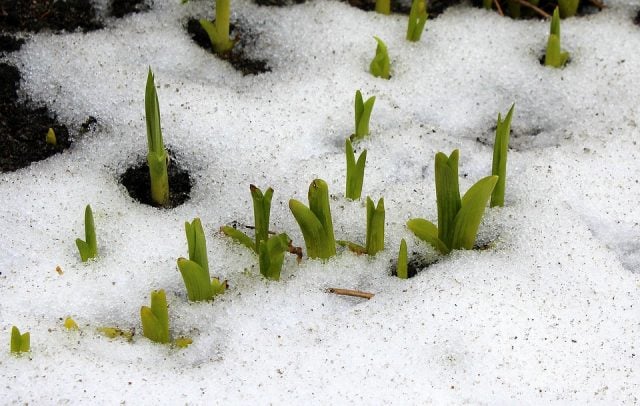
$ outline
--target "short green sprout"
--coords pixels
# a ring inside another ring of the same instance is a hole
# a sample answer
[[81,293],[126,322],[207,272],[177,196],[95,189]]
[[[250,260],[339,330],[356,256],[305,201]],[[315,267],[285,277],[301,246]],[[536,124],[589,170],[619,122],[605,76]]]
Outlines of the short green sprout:
[[460,196],[458,178],[458,167],[459,151],[455,149],[449,157],[440,151],[435,158],[435,176],[438,213],[438,227],[427,220],[419,218],[408,220],[407,227],[419,238],[430,244],[442,254],[446,254],[455,249],[472,249],[474,244],[477,232],[484,213],[485,207],[498,180],[498,176],[489,176],[480,180],[469,189],[461,200]]
[[384,79],[390,79],[390,59],[389,59],[387,47],[383,41],[379,37],[374,36],[374,38],[377,42],[376,54],[370,64],[370,73],[375,77],[380,77]]
[[376,12],[381,14],[390,15],[391,13],[391,1],[389,0],[376,0],[375,3],[375,10]]
[[46,143],[54,146],[57,145],[57,140],[55,132],[53,128],[49,128],[45,139]]
[[367,213],[366,234],[365,247],[351,242],[340,240],[336,242],[342,246],[346,246],[351,250],[359,254],[367,254],[373,256],[384,249],[385,208],[383,198],[380,198],[376,206],[371,198],[367,197],[366,205]]
[[71,317],[67,317],[64,321],[64,327],[68,330],[79,330],[79,328],[77,324]]
[[94,221],[92,211],[90,205],[87,205],[85,209],[84,221],[85,223],[85,237],[86,241],[80,239],[76,239],[76,244],[80,254],[82,262],[85,262],[89,259],[97,257],[97,242]]
[[364,101],[360,90],[357,90],[355,97],[355,133],[350,136],[351,141],[360,140],[369,134],[369,126],[370,118],[375,101],[375,96],[373,96]]
[[11,333],[10,348],[11,352],[15,354],[19,354],[23,352],[30,352],[30,333],[28,332],[21,334],[19,330],[16,326],[13,326]]
[[160,121],[160,114],[158,98],[155,87],[153,73],[149,67],[145,93],[145,107],[148,148],[147,161],[150,173],[151,195],[152,201],[159,206],[167,206],[169,203],[169,188],[167,167],[168,161],[168,155],[165,149],[162,136]]
[[140,312],[143,330],[143,335],[147,338],[158,343],[170,343],[168,307],[164,290],[151,291],[151,307],[142,306]]
[[330,209],[328,189],[326,182],[320,179],[316,179],[310,184],[308,195],[309,207],[294,199],[289,200],[289,207],[300,227],[304,238],[308,256],[311,258],[316,258],[327,259],[336,254],[334,233]]
[[191,223],[185,221],[185,228],[188,246],[189,259],[181,258],[177,259],[177,264],[187,290],[188,297],[190,301],[204,301],[212,299],[215,295],[223,293],[226,287],[226,283],[216,278],[211,279],[209,271],[206,243],[203,229],[199,218],[195,218]]
[[399,250],[397,263],[396,270],[396,274],[398,278],[404,279],[408,279],[408,258],[407,247],[405,239],[402,239]]
[[230,0],[216,0],[216,10],[215,21],[211,22],[204,19],[200,19],[199,22],[208,35],[215,53],[219,54],[223,54],[231,50],[234,45],[234,41],[230,39],[229,35],[230,29]]
[[126,330],[115,327],[98,327],[97,330],[98,332],[107,337],[113,339],[118,338],[122,338],[128,341],[132,341],[134,332],[133,330]]
[[553,13],[550,26],[550,32],[547,45],[545,57],[545,65],[557,68],[563,67],[566,63],[569,57],[569,53],[561,51],[560,30],[560,25],[559,10],[557,6]]
[[355,155],[351,141],[348,138],[345,142],[346,166],[346,186],[345,197],[349,199],[355,200],[360,199],[363,185],[364,172],[366,161],[367,151],[365,148],[356,161]]
[[409,16],[408,23],[406,38],[409,41],[415,42],[419,41],[424,30],[425,25],[428,17],[427,9],[425,0],[413,0]]
[[500,206],[504,206],[504,202],[506,183],[506,171],[508,147],[511,122],[515,104],[513,104],[507,114],[503,121],[500,113],[498,115],[493,153],[492,170],[492,175],[498,176],[498,180],[491,196],[490,207]]
[[232,227],[226,226],[221,227],[221,231],[230,237],[254,251],[259,257],[260,273],[268,279],[279,280],[281,270],[284,259],[284,254],[288,251],[290,240],[287,234],[283,233],[270,237],[269,226],[271,202],[273,194],[273,189],[269,188],[263,193],[259,188],[254,185],[250,185],[250,191],[252,196],[254,212],[255,232],[255,241],[242,232]]
[[493,5],[494,0],[482,0],[483,8],[489,10],[492,8],[492,3]]
[[558,5],[559,9],[560,17],[564,19],[565,18],[572,17],[576,15],[580,0],[558,0]]

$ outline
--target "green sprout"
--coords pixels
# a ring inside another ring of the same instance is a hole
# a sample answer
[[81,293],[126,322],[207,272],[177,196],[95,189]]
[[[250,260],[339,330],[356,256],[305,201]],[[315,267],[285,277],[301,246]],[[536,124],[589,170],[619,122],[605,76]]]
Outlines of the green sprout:
[[391,1],[389,0],[376,0],[375,3],[375,11],[378,13],[387,15],[391,14]]
[[158,343],[170,343],[168,309],[165,292],[164,290],[151,291],[151,307],[142,306],[140,312],[143,330],[143,335],[147,338]]
[[330,209],[328,189],[326,182],[320,179],[316,179],[310,184],[308,195],[309,207],[294,199],[289,200],[289,207],[300,227],[304,238],[308,256],[311,258],[316,258],[327,259],[336,254],[334,233]]
[[507,6],[509,10],[510,16],[515,19],[517,19],[521,18],[522,13],[522,9],[521,4],[518,0],[507,0]]
[[190,301],[204,301],[212,299],[216,295],[224,293],[227,284],[216,278],[211,279],[209,271],[206,243],[203,229],[199,218],[195,218],[191,223],[185,221],[185,228],[188,246],[189,259],[181,258],[177,259],[177,264],[187,290],[188,297]]
[[494,0],[484,0],[482,1],[483,5],[483,8],[489,10],[493,7],[492,6]]
[[558,0],[558,4],[560,16],[564,19],[565,18],[572,17],[576,15],[580,0]]
[[213,48],[215,52],[220,55],[229,51],[234,47],[234,41],[229,38],[230,24],[230,0],[216,0],[216,10],[215,21],[211,22],[204,19],[200,19],[199,22],[208,35]]
[[358,89],[355,96],[355,133],[350,136],[351,141],[359,140],[369,134],[369,125],[371,113],[375,102],[375,96],[370,97],[365,103],[361,93]]
[[53,128],[49,128],[45,139],[46,143],[54,146],[57,145],[57,140],[55,132]]
[[150,173],[151,195],[152,201],[159,206],[167,206],[169,203],[169,190],[167,166],[168,160],[168,155],[164,146],[161,129],[159,104],[154,82],[154,75],[149,67],[145,93],[145,107],[148,148],[147,161]]
[[290,240],[287,234],[283,233],[270,237],[269,226],[271,202],[273,194],[273,188],[268,188],[264,193],[254,185],[250,185],[250,190],[252,197],[254,210],[255,234],[255,241],[241,231],[229,226],[222,226],[221,231],[238,242],[254,251],[259,256],[259,265],[261,274],[267,278],[273,280],[279,280],[285,252],[288,251]]
[[423,32],[428,16],[425,0],[413,0],[410,12],[408,21],[408,25],[406,37],[407,40],[415,42],[419,41]]
[[396,274],[398,278],[404,279],[408,279],[408,258],[407,247],[405,239],[402,239],[399,250],[397,263],[396,270]]
[[492,170],[492,175],[498,176],[498,180],[492,193],[490,204],[491,207],[500,206],[504,206],[504,200],[506,184],[506,171],[508,147],[511,122],[515,104],[513,104],[507,114],[503,121],[500,113],[498,115],[493,153]]
[[430,244],[442,254],[446,254],[455,249],[472,249],[474,244],[477,232],[484,213],[485,207],[498,180],[498,176],[489,176],[482,179],[473,185],[461,199],[459,190],[458,175],[458,167],[459,151],[455,149],[449,157],[440,151],[435,158],[435,175],[438,216],[438,226],[427,220],[419,218],[408,220],[407,227],[419,238]]
[[19,330],[16,326],[12,327],[11,335],[10,348],[11,352],[15,354],[19,354],[23,352],[30,352],[30,333],[28,332],[21,334]]
[[376,53],[370,65],[370,73],[375,77],[380,77],[384,79],[390,79],[390,62],[388,54],[387,47],[381,39],[375,36],[374,37],[377,43]]
[[557,6],[553,12],[553,16],[551,20],[550,33],[548,40],[545,57],[545,65],[557,68],[563,67],[566,63],[569,57],[569,52],[562,52],[560,40],[560,25],[559,10]]
[[367,197],[366,205],[367,213],[366,233],[365,246],[342,240],[337,241],[337,243],[343,246],[347,246],[350,250],[360,254],[367,254],[373,256],[384,249],[385,208],[383,198],[380,198],[376,206],[371,198]]
[[85,223],[85,237],[86,241],[81,240],[80,238],[76,239],[76,244],[80,254],[82,262],[85,262],[89,259],[97,257],[97,244],[95,228],[93,216],[92,211],[90,205],[87,205],[85,209],[84,221]]
[[345,197],[349,199],[355,200],[360,199],[363,185],[364,172],[366,161],[367,151],[365,148],[356,161],[355,155],[351,141],[348,138],[345,142],[346,166],[347,164],[346,173],[346,186]]

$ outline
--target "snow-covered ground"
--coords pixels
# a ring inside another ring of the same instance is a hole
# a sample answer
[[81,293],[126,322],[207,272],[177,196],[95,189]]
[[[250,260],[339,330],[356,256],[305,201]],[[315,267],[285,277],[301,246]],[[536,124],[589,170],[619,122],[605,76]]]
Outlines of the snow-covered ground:
[[[544,67],[538,61],[547,42],[547,21],[516,21],[464,5],[448,9],[441,17],[429,21],[421,43],[405,41],[406,16],[370,14],[336,1],[314,1],[287,8],[260,7],[247,0],[232,0],[233,16],[245,20],[260,35],[251,55],[268,60],[273,72],[246,77],[194,44],[184,28],[188,17],[213,17],[212,1],[156,0],[151,11],[107,22],[107,29],[89,33],[31,35],[21,51],[4,58],[22,67],[24,95],[48,104],[63,121],[78,126],[91,114],[99,119],[96,130],[78,139],[70,150],[17,172],[0,174],[0,327],[4,350],[0,352],[0,403],[189,404],[464,404],[637,404],[640,400],[640,146],[640,27],[631,24],[638,2],[607,0],[608,8],[597,14],[562,21],[562,42],[572,62],[562,71]],[[271,229],[287,232],[299,246],[304,241],[287,204],[290,197],[305,201],[309,183],[317,177],[329,183],[336,238],[364,242],[365,205],[344,199],[344,139],[353,132],[353,97],[356,90],[377,98],[371,120],[371,136],[358,145],[369,150],[363,194],[386,200],[386,249],[374,258],[343,252],[326,262],[288,257],[279,283],[261,278],[254,254],[219,234],[218,228],[235,220],[248,225],[254,220],[248,184],[274,188]],[[406,230],[405,221],[416,216],[436,220],[433,160],[436,152],[460,149],[461,191],[490,173],[492,150],[476,138],[492,141],[496,116],[515,102],[505,208],[488,209],[478,238],[492,242],[488,250],[453,252],[407,281],[389,275],[401,238],[408,240],[410,252],[433,258],[437,253]],[[145,155],[144,90],[148,66],[155,71],[165,140],[195,181],[189,202],[172,210],[159,210],[134,201],[117,179]],[[230,290],[210,303],[189,303],[175,260],[187,254],[183,222],[201,217],[207,237],[212,274],[229,280]],[[167,291],[172,335],[193,337],[193,345],[183,350],[153,343],[140,335],[139,306],[148,305],[151,289]],[[73,241],[83,235],[83,209],[89,202],[93,206],[100,253],[97,260],[82,264]],[[388,43],[393,77],[388,81],[372,77],[367,70],[375,49],[374,34]],[[31,353],[17,358],[8,352],[11,325],[31,333]],[[104,337],[95,330],[105,325],[137,330],[132,342]],[[376,294],[370,301],[326,293],[329,287],[357,289]],[[71,315],[82,331],[66,331],[62,320]]]

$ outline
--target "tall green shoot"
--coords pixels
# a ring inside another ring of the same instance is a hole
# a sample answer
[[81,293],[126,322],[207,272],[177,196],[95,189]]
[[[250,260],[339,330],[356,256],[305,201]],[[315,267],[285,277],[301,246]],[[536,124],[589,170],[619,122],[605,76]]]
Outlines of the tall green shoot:
[[169,324],[168,307],[164,290],[151,291],[151,307],[142,306],[140,312],[143,331],[143,335],[147,338],[158,343],[170,343]]
[[229,35],[230,29],[230,0],[216,0],[216,9],[215,22],[211,22],[205,19],[200,19],[199,22],[208,35],[215,53],[219,54],[223,54],[231,50],[234,45],[234,41],[230,39]]
[[195,218],[191,223],[185,221],[185,229],[188,247],[189,259],[181,258],[177,259],[177,265],[183,279],[187,292],[190,301],[204,301],[212,299],[215,295],[223,293],[226,287],[226,283],[216,278],[211,279],[209,269],[205,235],[199,218]]
[[84,219],[85,227],[85,237],[86,241],[79,238],[75,241],[81,257],[82,262],[85,262],[89,259],[97,257],[97,242],[93,214],[90,205],[87,205],[85,209]]
[[327,259],[336,254],[336,245],[330,209],[328,189],[326,182],[320,179],[315,179],[310,185],[308,194],[309,208],[298,200],[292,199],[289,202],[290,209],[301,229],[307,250],[307,255],[311,258],[316,258]]
[[389,0],[376,0],[375,3],[375,11],[378,13],[386,15],[390,15],[391,13],[391,1]]
[[376,52],[374,57],[370,64],[370,73],[375,77],[380,77],[384,79],[390,79],[390,61],[386,44],[379,38],[374,36],[377,43]]
[[550,26],[550,32],[547,45],[545,57],[545,65],[556,68],[560,68],[564,66],[568,60],[570,53],[561,51],[560,30],[560,20],[558,7],[556,7],[553,13]]
[[288,250],[290,240],[287,234],[282,233],[272,237],[267,240],[260,240],[258,248],[259,264],[260,272],[265,278],[273,280],[279,280],[285,254]]
[[145,97],[145,107],[148,148],[147,161],[150,173],[151,195],[152,201],[159,206],[167,206],[169,203],[169,187],[167,167],[168,161],[168,155],[165,149],[162,136],[160,121],[160,114],[158,98],[155,87],[153,71],[149,68],[146,86]]
[[474,244],[478,229],[484,213],[485,207],[498,180],[498,176],[489,176],[482,179],[472,186],[461,199],[459,190],[458,175],[459,150],[454,150],[450,156],[440,152],[435,156],[435,171],[436,193],[438,212],[438,226],[427,220],[418,218],[409,220],[407,226],[416,236],[430,244],[444,255],[455,249],[472,249]]
[[375,96],[373,96],[364,101],[360,90],[356,90],[354,111],[355,113],[355,133],[350,136],[351,141],[360,140],[369,134],[369,126],[370,118],[375,101]]
[[504,206],[504,201],[506,185],[506,172],[508,148],[511,123],[515,105],[513,104],[507,114],[503,121],[500,112],[498,115],[493,152],[492,171],[492,175],[498,176],[498,180],[491,196],[490,207],[500,206]]
[[11,332],[10,347],[11,353],[18,354],[25,352],[30,352],[30,333],[28,332],[21,334],[19,330],[16,326],[13,326]]
[[351,141],[348,138],[345,142],[346,166],[346,186],[345,197],[352,200],[360,199],[362,191],[367,152],[365,148],[356,161],[355,155]]
[[428,17],[426,2],[425,0],[413,0],[409,16],[408,23],[406,38],[409,41],[416,42],[420,40]]
[[373,256],[384,249],[385,210],[383,198],[379,199],[377,206],[376,206],[371,198],[367,196],[366,207],[366,212],[367,216],[366,221],[366,232],[365,247],[352,242],[341,240],[336,241],[339,245],[348,247],[350,250],[360,254],[367,254]]
[[399,250],[396,269],[396,274],[398,278],[404,279],[408,279],[408,258],[407,247],[405,239],[402,239]]

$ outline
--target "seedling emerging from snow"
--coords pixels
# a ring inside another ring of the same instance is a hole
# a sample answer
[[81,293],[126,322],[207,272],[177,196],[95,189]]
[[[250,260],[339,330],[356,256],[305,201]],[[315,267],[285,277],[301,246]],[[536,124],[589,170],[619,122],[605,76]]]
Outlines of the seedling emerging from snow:
[[375,3],[375,11],[378,13],[387,15],[391,14],[391,1],[389,0],[376,0]]
[[500,112],[497,119],[496,135],[494,143],[492,167],[492,175],[498,176],[498,180],[492,193],[490,207],[500,206],[504,206],[504,200],[506,184],[506,171],[508,147],[510,132],[510,127],[515,104],[513,104],[507,114],[503,122]]
[[458,178],[458,167],[459,151],[455,149],[449,157],[439,151],[435,158],[435,176],[438,213],[438,226],[425,219],[412,219],[408,221],[407,226],[417,237],[432,245],[436,249],[444,255],[455,249],[472,249],[474,244],[478,228],[487,204],[498,178],[494,176],[485,177],[472,186],[461,200],[460,196]]
[[168,155],[164,146],[161,130],[159,104],[154,82],[154,75],[149,67],[145,93],[145,106],[148,149],[147,160],[150,173],[151,195],[153,202],[160,206],[167,206],[169,202],[169,190],[167,166],[168,160]]
[[17,354],[24,352],[30,352],[30,333],[28,332],[21,334],[19,330],[16,326],[12,327],[11,335],[10,348],[12,353]]
[[207,32],[214,51],[218,54],[222,54],[231,50],[234,45],[234,41],[231,40],[229,36],[230,24],[230,0],[216,0],[216,8],[215,23],[201,18],[199,21],[203,29]]
[[340,240],[338,244],[346,246],[351,250],[359,254],[364,253],[373,256],[384,249],[384,238],[385,216],[385,211],[383,198],[379,199],[377,206],[376,206],[371,198],[367,197],[366,205],[367,213],[366,236],[365,247],[351,242]]
[[177,259],[177,264],[183,279],[187,292],[190,301],[202,301],[212,299],[215,295],[223,293],[227,284],[216,278],[211,279],[209,271],[206,243],[203,229],[199,218],[195,218],[192,223],[185,222],[185,228],[188,246],[189,259],[181,258]]
[[85,224],[85,236],[86,242],[80,239],[76,239],[76,244],[78,248],[81,258],[82,262],[86,262],[89,258],[95,258],[97,255],[97,244],[96,235],[93,216],[92,211],[90,205],[87,205],[85,209],[85,214],[84,218]]
[[415,42],[419,41],[423,32],[428,16],[426,8],[426,4],[425,0],[413,0],[410,12],[408,21],[408,25],[406,37],[407,40]]
[[151,291],[151,307],[142,306],[140,311],[144,336],[153,341],[159,343],[169,343],[170,339],[169,332],[169,324],[168,309],[165,292],[164,290]]
[[71,317],[67,317],[64,322],[64,327],[68,330],[79,330],[79,328],[77,324]]
[[402,238],[399,250],[397,263],[396,270],[396,274],[398,278],[404,279],[408,279],[408,258],[406,240]]
[[259,245],[259,265],[261,274],[268,279],[275,280],[279,280],[285,254],[288,250],[290,240],[287,234],[282,233],[272,237],[267,240],[260,240]]
[[286,233],[282,233],[269,238],[269,231],[270,209],[273,192],[273,188],[268,188],[264,194],[260,189],[253,185],[249,185],[252,197],[254,210],[255,232],[255,241],[242,232],[232,227],[225,226],[220,229],[227,235],[256,252],[259,258],[260,273],[268,279],[279,280],[281,270],[284,259],[284,255],[288,250],[290,240]]
[[384,79],[390,79],[390,62],[386,45],[384,43],[380,38],[373,36],[377,43],[376,53],[370,65],[370,73],[376,77],[380,77]]
[[558,0],[559,13],[562,18],[566,18],[576,16],[577,10],[580,0]]
[[47,144],[54,145],[54,146],[57,145],[57,141],[55,131],[54,132],[53,128],[49,128],[45,140]]
[[363,185],[364,172],[366,161],[367,151],[366,149],[361,153],[356,162],[355,155],[351,141],[348,138],[345,143],[346,163],[347,166],[346,171],[346,186],[345,197],[354,200],[360,199]]
[[350,136],[352,141],[358,140],[363,138],[369,134],[369,123],[371,114],[375,101],[375,96],[370,97],[365,103],[360,90],[357,90],[355,97],[355,133]]
[[569,53],[561,51],[560,30],[560,25],[559,10],[557,6],[551,19],[550,32],[548,40],[545,57],[545,65],[557,68],[563,67],[566,63],[569,57]]
[[310,184],[308,195],[309,207],[294,199],[289,200],[289,207],[300,227],[304,238],[307,251],[307,255],[311,258],[316,258],[327,259],[336,254],[335,241],[329,202],[328,186],[322,179],[316,179]]

